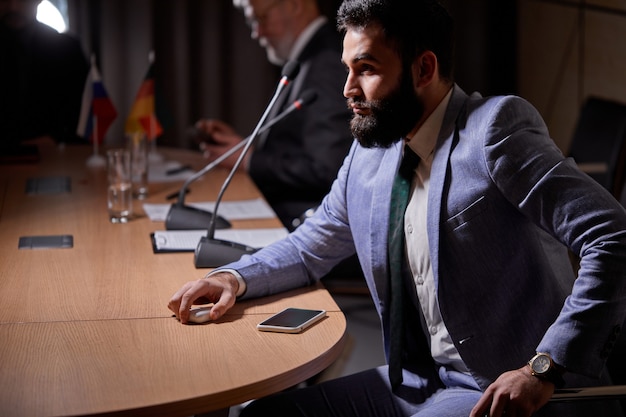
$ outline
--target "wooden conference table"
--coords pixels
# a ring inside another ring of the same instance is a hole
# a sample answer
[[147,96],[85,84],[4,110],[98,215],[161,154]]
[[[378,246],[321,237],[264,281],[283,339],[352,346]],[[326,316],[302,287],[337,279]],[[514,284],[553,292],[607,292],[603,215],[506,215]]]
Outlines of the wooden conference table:
[[[184,282],[202,277],[207,271],[194,268],[193,253],[153,254],[149,233],[165,228],[162,222],[151,222],[145,215],[125,224],[110,224],[106,208],[106,170],[87,168],[85,162],[91,151],[89,145],[61,148],[46,142],[40,145],[41,159],[37,164],[0,165],[0,415],[16,417],[78,415],[185,416],[219,410],[293,386],[325,369],[340,355],[345,339],[346,320],[328,292],[320,285],[265,298],[238,303],[220,322],[203,325],[181,325],[166,307],[169,298]],[[327,309],[328,318],[298,335],[258,332],[255,325],[271,314],[289,306]],[[70,193],[26,195],[25,184],[30,177],[69,176],[72,184]],[[20,236],[72,234],[75,242],[72,249],[17,249]],[[218,169],[192,185],[187,201],[213,200],[228,172]],[[259,197],[259,192],[247,176],[237,174],[224,200],[239,200]],[[165,196],[179,189],[183,182],[151,184],[148,202],[165,203]],[[167,158],[190,164],[197,170],[205,163],[193,152],[159,149]],[[233,227],[280,227],[277,219],[234,221]]]

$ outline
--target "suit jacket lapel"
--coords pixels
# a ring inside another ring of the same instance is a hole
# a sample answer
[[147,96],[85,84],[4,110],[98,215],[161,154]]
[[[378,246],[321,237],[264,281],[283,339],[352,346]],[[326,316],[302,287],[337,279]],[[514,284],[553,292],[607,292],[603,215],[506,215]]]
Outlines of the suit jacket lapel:
[[380,183],[374,190],[372,197],[373,206],[372,215],[370,219],[371,241],[370,247],[372,259],[382,259],[383,261],[378,266],[382,269],[379,271],[374,271],[374,279],[377,290],[379,294],[388,294],[387,287],[389,283],[388,256],[388,236],[391,190],[395,176],[402,158],[402,153],[403,141],[400,140],[392,146],[389,150],[385,152],[383,158],[380,163],[379,174],[376,179]]
[[430,176],[429,195],[427,219],[427,228],[431,257],[431,263],[436,286],[438,286],[439,268],[440,225],[442,224],[441,214],[442,214],[441,208],[443,195],[446,191],[446,177],[448,174],[448,164],[453,143],[458,135],[458,124],[459,116],[465,105],[468,96],[461,88],[456,85],[455,86],[445,114],[435,150]]

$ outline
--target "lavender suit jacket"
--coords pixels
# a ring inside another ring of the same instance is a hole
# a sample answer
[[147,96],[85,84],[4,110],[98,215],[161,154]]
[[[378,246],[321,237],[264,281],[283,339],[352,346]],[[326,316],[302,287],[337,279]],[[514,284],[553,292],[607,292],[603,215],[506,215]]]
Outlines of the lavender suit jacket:
[[[477,94],[469,96],[455,85],[440,132],[431,171],[427,220],[431,259],[442,317],[465,364],[483,389],[505,371],[521,367],[537,351],[547,352],[571,373],[598,379],[626,315],[626,211],[607,191],[583,173],[555,145],[537,111],[522,98],[511,96],[484,98]],[[402,155],[400,142],[388,149],[366,149],[354,143],[331,189],[316,214],[285,239],[227,266],[238,270],[248,285],[244,298],[262,296],[309,284],[320,278],[342,258],[357,253],[382,324],[384,345],[387,352],[389,340],[387,233],[391,185]],[[432,378],[435,372],[420,324],[419,309],[415,307],[404,367],[423,382]],[[567,253],[567,248],[582,258],[576,280]]]

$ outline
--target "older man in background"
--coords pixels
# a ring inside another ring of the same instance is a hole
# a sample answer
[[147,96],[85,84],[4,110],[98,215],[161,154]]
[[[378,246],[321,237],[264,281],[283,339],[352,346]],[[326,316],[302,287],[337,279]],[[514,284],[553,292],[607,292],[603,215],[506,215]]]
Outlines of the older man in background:
[[[309,89],[317,94],[317,100],[274,126],[265,134],[260,136],[242,164],[286,227],[292,229],[296,227],[299,219],[308,209],[316,207],[328,191],[353,140],[349,127],[350,113],[341,94],[345,71],[341,63],[341,39],[332,22],[322,15],[318,3],[314,0],[234,0],[234,6],[241,8],[251,29],[251,35],[266,50],[268,60],[279,67],[291,60],[300,62],[300,73],[278,100],[274,115],[278,114]],[[203,119],[195,125],[205,136],[201,146],[209,160],[215,160],[244,138],[229,125],[221,120]],[[235,153],[221,164],[226,167],[232,167],[240,154]]]

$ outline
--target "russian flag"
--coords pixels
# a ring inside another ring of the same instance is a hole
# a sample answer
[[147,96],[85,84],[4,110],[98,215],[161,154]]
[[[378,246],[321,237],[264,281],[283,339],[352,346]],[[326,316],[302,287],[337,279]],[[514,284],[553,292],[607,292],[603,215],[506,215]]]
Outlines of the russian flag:
[[106,133],[110,126],[117,116],[117,112],[102,82],[100,74],[95,63],[95,57],[92,55],[91,64],[91,69],[86,81],[82,99],[81,111],[77,130],[77,134],[93,143],[102,144]]

